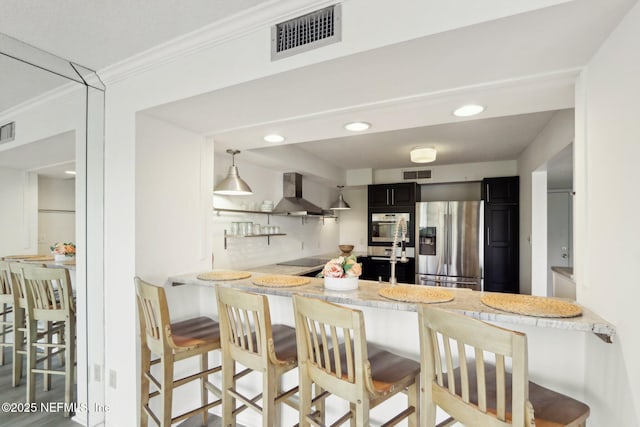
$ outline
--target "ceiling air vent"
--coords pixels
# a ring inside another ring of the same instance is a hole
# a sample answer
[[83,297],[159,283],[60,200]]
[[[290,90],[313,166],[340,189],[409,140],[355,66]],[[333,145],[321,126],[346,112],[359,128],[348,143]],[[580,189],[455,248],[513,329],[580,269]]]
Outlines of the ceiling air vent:
[[0,143],[6,143],[14,140],[15,134],[15,122],[11,122],[4,125],[0,126]]
[[296,54],[322,46],[338,42],[341,40],[341,9],[340,4],[336,4],[293,19],[277,24],[272,27],[271,41],[271,59],[272,61]]
[[414,170],[412,171],[404,171],[403,174],[403,179],[406,180],[427,179],[431,179],[431,170]]

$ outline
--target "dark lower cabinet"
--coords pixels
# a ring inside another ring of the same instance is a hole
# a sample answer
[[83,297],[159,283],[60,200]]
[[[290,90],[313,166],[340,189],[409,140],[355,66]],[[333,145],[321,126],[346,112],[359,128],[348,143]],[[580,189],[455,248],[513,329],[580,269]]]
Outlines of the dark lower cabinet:
[[483,184],[483,192],[485,221],[484,240],[484,290],[495,292],[519,293],[519,190],[519,181],[518,177],[484,179]]
[[[383,282],[388,282],[390,277],[391,267],[390,263],[388,259],[379,259],[376,257],[361,257],[357,260],[362,263],[362,268],[363,272],[360,279],[377,281],[381,279]],[[398,283],[412,284],[415,283],[415,259],[409,257],[409,262],[406,263],[396,262],[396,276]]]

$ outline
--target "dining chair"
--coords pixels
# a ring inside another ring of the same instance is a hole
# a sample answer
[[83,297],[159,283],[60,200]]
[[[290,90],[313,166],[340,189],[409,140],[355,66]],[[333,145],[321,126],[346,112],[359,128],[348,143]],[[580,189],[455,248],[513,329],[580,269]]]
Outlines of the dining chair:
[[[165,290],[161,287],[155,286],[135,276],[134,281],[135,285],[139,322],[141,361],[141,405],[139,425],[146,427],[150,416],[160,427],[166,427],[201,413],[203,426],[208,424],[208,410],[221,404],[221,399],[210,401],[209,392],[220,398],[221,391],[209,379],[210,375],[220,372],[221,366],[209,368],[209,354],[220,349],[219,323],[208,317],[202,316],[171,323]],[[199,378],[201,406],[173,417],[172,408],[174,389]],[[175,363],[193,357],[199,357],[199,370],[195,373],[179,379],[174,379]],[[151,409],[150,400],[155,397],[160,397],[159,416]],[[153,375],[151,367],[160,364],[160,379]],[[149,389],[152,383],[155,388],[154,392]]]
[[[73,414],[72,408],[75,365],[76,357],[75,353],[76,317],[69,271],[63,268],[23,267],[20,272],[27,304],[26,312],[27,378],[27,403],[35,403],[35,394],[36,374],[43,374],[47,390],[50,375],[65,375],[65,407],[70,409],[63,415],[68,416]],[[52,348],[64,353],[64,369],[54,369],[51,363],[51,358],[56,354],[51,352]],[[37,326],[39,321],[50,326],[46,333],[40,335],[47,337],[43,342],[33,338],[39,336]],[[62,331],[62,339],[53,340],[52,326]],[[45,354],[43,358],[38,358],[38,348],[45,348]],[[37,367],[40,361],[45,361],[43,368]]]
[[325,392],[315,399],[324,398],[331,394],[349,402],[350,410],[331,425],[336,426],[350,420],[352,426],[364,427],[370,425],[370,410],[400,392],[406,392],[408,396],[407,408],[391,418],[383,425],[395,425],[406,418],[410,427],[417,426],[419,410],[418,390],[420,367],[418,362],[394,354],[379,346],[366,342],[364,318],[362,311],[356,310],[315,299],[294,295],[293,300],[296,326],[299,367],[300,395],[300,427],[324,425],[323,416],[318,410],[312,412],[313,398],[310,391],[313,383]]
[[585,426],[589,411],[589,406],[572,398],[528,381],[527,338],[525,334],[502,328],[453,312],[427,305],[418,305],[420,332],[421,360],[421,379],[421,426],[434,427],[436,418],[436,406],[441,408],[451,417],[437,425],[444,426],[458,422],[470,427],[536,426],[540,427]]
[[[290,397],[299,391],[297,385],[285,391],[281,391],[281,378],[287,372],[297,368],[297,362],[295,329],[285,325],[272,325],[268,301],[266,295],[259,295],[228,288],[217,287],[216,291],[221,329],[221,335],[223,358],[223,425],[227,427],[236,426],[236,415],[248,408],[262,414],[262,427],[279,426],[281,414],[279,404],[284,403],[298,411],[298,405],[291,401]],[[262,373],[261,384],[262,392],[253,397],[248,397],[240,392],[237,380],[252,372]],[[244,367],[240,372],[236,373],[236,363]],[[262,406],[256,404],[261,398]],[[236,408],[236,401],[242,403]]]

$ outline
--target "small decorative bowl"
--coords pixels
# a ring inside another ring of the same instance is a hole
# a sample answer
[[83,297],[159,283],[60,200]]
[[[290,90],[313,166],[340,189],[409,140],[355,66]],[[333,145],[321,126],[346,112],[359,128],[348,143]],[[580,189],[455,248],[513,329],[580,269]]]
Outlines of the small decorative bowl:
[[341,255],[345,256],[349,256],[353,250],[354,249],[354,245],[339,245],[339,249],[342,251]]

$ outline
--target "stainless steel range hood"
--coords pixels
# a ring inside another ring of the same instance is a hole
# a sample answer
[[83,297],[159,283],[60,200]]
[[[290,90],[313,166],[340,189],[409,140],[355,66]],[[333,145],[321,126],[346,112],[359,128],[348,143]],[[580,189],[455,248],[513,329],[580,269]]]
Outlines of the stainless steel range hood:
[[306,200],[302,196],[302,175],[292,172],[283,174],[283,199],[278,202],[273,211],[273,213],[299,216],[312,215],[323,215],[324,213],[323,209]]

